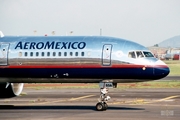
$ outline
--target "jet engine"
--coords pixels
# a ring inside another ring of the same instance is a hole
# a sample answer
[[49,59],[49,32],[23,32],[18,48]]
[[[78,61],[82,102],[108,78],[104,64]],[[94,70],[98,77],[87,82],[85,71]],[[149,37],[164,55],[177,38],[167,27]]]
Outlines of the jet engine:
[[22,83],[0,83],[0,98],[9,98],[14,97],[20,95],[23,89],[24,84]]

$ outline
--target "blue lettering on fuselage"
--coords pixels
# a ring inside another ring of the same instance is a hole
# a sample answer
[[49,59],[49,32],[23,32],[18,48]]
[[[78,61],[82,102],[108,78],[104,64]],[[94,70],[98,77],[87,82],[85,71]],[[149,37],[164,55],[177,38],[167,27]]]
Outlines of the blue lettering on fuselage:
[[54,42],[56,41],[48,42],[50,41],[44,42],[20,42],[22,41],[18,42],[16,46],[15,45],[15,49],[84,49],[86,47],[86,43],[84,42]]

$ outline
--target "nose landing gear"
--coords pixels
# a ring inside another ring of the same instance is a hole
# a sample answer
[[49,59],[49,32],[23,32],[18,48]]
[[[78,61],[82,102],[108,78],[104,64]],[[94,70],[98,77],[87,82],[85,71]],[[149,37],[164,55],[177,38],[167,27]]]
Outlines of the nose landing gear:
[[108,107],[107,102],[108,101],[112,98],[106,94],[108,94],[108,88],[113,88],[113,84],[112,83],[102,82],[101,82],[99,83],[100,87],[100,96],[99,101],[96,105],[96,110],[101,111],[107,110]]

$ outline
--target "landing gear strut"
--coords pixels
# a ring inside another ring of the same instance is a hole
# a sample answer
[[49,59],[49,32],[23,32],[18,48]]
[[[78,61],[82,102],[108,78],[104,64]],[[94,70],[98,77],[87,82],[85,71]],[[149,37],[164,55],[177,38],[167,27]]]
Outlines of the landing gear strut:
[[114,84],[105,82],[101,82],[99,83],[100,87],[100,96],[99,101],[96,105],[96,110],[101,111],[106,110],[108,108],[107,101],[111,99],[110,96],[106,95],[108,94],[108,88],[112,88],[114,86],[112,85]]

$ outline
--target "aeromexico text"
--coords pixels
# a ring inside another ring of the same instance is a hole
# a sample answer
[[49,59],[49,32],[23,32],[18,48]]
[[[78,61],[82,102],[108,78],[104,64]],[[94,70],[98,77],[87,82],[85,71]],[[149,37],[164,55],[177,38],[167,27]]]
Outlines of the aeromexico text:
[[50,41],[44,42],[22,42],[20,41],[15,47],[15,49],[84,49],[86,47],[86,43],[84,42],[54,42],[56,41],[48,42]]

